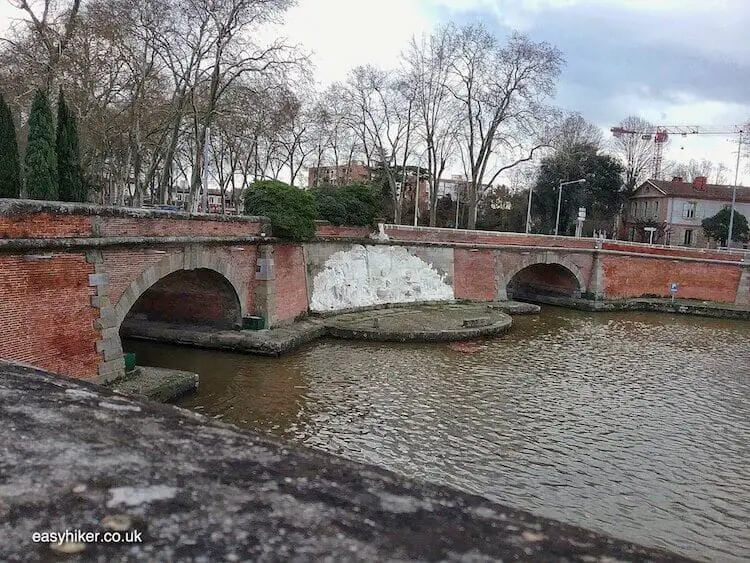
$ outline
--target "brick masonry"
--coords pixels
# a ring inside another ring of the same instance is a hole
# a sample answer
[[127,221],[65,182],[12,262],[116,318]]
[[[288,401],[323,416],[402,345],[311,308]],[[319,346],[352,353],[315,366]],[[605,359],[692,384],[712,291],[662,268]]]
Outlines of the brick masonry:
[[61,216],[48,213],[40,213],[32,215],[12,215],[6,216],[0,215],[0,239],[23,238],[47,238],[70,237],[87,237],[92,235],[92,217],[88,216],[73,215]]
[[103,217],[98,220],[98,236],[145,236],[152,237],[175,236],[246,236],[259,235],[264,229],[262,223],[242,221],[218,221],[191,219],[156,218],[145,220],[139,218]]
[[316,236],[323,238],[367,238],[373,231],[373,229],[369,227],[343,226],[337,226],[324,223],[320,223],[316,225]]
[[231,329],[242,324],[242,313],[239,299],[233,287],[221,274],[209,269],[178,270],[160,279],[138,298],[127,315],[138,316],[147,320],[193,325],[209,326],[224,329]]
[[0,358],[22,362],[70,376],[91,378],[98,374],[98,366],[104,360],[103,353],[97,351],[97,342],[101,340],[101,330],[94,326],[99,317],[99,309],[92,306],[92,298],[96,296],[96,287],[89,285],[89,277],[95,274],[94,265],[88,262],[82,253],[47,253],[22,255],[0,255]]
[[473,250],[457,248],[454,252],[454,271],[455,281],[454,290],[456,298],[484,301],[494,300],[498,291],[496,275],[497,266],[494,252],[490,250]]
[[610,299],[647,296],[670,297],[670,282],[677,282],[679,287],[676,297],[687,299],[696,299],[727,303],[735,303],[742,271],[738,266],[700,262],[684,262],[656,260],[630,256],[620,256],[604,255],[602,259],[606,297]]
[[275,284],[276,301],[275,320],[277,324],[288,322],[308,312],[309,303],[305,273],[306,267],[302,245],[274,245],[274,258],[276,275]]

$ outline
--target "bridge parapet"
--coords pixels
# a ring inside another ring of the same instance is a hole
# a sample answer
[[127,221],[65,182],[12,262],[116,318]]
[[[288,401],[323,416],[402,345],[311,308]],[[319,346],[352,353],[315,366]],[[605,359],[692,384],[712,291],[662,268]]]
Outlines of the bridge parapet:
[[154,209],[140,209],[86,204],[10,199],[0,199],[0,238],[17,239],[120,237],[166,237],[170,236],[225,237],[257,236],[263,233],[270,236],[270,222],[266,217],[191,213]]

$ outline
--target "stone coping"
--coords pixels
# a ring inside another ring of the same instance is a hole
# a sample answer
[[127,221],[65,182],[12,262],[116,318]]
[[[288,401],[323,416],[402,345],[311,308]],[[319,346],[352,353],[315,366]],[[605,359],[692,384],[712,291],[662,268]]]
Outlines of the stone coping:
[[637,545],[498,504],[442,486],[413,481],[377,467],[360,464],[299,446],[287,445],[180,408],[120,395],[95,385],[20,366],[0,363],[0,468],[3,473],[0,524],[2,559],[19,562],[60,560],[59,551],[46,542],[33,543],[33,533],[65,530],[141,532],[143,542],[126,544],[66,542],[63,547],[78,561],[405,561],[652,561],[658,563],[688,561],[676,554]]
[[23,250],[62,250],[89,248],[122,247],[152,246],[191,245],[206,244],[211,245],[224,244],[232,245],[255,244],[284,244],[274,237],[262,237],[258,235],[235,236],[229,235],[205,236],[168,236],[146,235],[142,236],[81,237],[0,239],[0,250],[14,251]]
[[259,223],[270,224],[270,219],[262,216],[253,216],[195,213],[157,209],[136,208],[121,206],[109,206],[85,203],[58,202],[23,199],[8,199],[0,198],[0,215],[8,215],[13,216],[46,213],[65,215],[87,215],[132,218],[151,218],[230,222]]

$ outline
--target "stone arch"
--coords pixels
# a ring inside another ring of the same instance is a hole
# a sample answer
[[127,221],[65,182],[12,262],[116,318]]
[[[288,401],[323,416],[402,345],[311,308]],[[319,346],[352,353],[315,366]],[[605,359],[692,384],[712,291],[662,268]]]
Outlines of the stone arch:
[[156,283],[169,275],[183,270],[187,271],[204,269],[212,271],[222,276],[231,286],[236,294],[240,307],[242,317],[247,316],[247,291],[237,272],[233,266],[219,254],[203,248],[188,247],[181,251],[167,255],[164,259],[142,271],[136,279],[132,281],[120,297],[114,307],[117,320],[118,330],[128,313],[142,295]]
[[525,256],[521,262],[505,272],[503,284],[504,299],[508,297],[508,286],[515,277],[524,270],[536,266],[556,265],[562,268],[575,278],[578,287],[574,291],[574,296],[578,297],[587,291],[585,279],[578,265],[566,257],[547,252],[542,253],[531,253]]

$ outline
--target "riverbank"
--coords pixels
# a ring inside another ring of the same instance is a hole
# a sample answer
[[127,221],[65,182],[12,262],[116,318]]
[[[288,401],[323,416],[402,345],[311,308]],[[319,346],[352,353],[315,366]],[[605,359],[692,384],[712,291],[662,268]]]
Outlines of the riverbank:
[[582,298],[577,298],[537,295],[525,298],[519,296],[519,299],[527,299],[536,303],[541,303],[593,312],[634,311],[645,311],[739,320],[750,320],[750,306],[694,300],[654,298],[637,298],[618,300],[605,300],[599,301]]
[[[78,554],[86,561],[139,560],[284,560],[288,559],[354,561],[395,560],[593,560],[674,562],[688,559],[663,551],[644,547],[511,508],[449,488],[406,479],[384,470],[305,448],[283,444],[182,409],[114,394],[102,387],[11,364],[0,364],[0,439],[6,446],[0,462],[4,473],[3,532],[3,557],[16,561],[48,560],[60,553]],[[67,530],[141,532],[142,542],[123,544],[66,542],[59,546],[32,541],[33,532]]]
[[551,296],[527,296],[533,303],[518,301],[472,302],[455,302],[383,305],[353,310],[315,314],[283,327],[259,330],[221,330],[141,320],[127,320],[121,327],[122,337],[195,347],[276,357],[289,353],[314,340],[328,336],[336,338],[399,342],[451,342],[496,336],[510,329],[511,323],[509,316],[535,314],[540,312],[539,303],[560,306],[592,312],[643,311],[742,320],[750,320],[750,307],[731,304],[675,299],[644,298],[598,301],[588,299]]
[[311,341],[326,336],[348,339],[407,342],[448,342],[474,339],[501,334],[509,329],[512,321],[509,315],[539,313],[538,305],[512,302],[479,303],[465,302],[408,304],[409,306],[370,307],[354,312],[311,316],[284,327],[260,330],[221,330],[140,320],[128,320],[122,324],[121,333],[123,337],[204,348],[269,356],[279,356],[290,352]]

